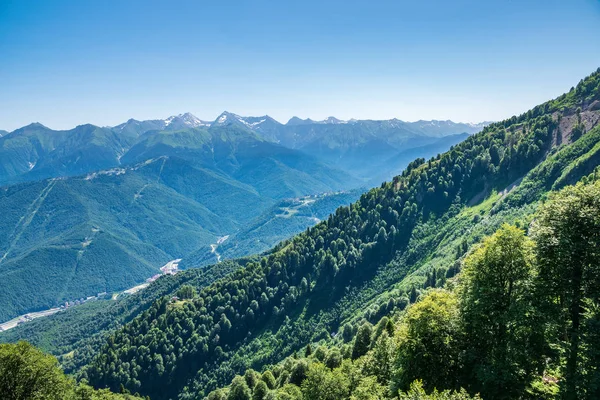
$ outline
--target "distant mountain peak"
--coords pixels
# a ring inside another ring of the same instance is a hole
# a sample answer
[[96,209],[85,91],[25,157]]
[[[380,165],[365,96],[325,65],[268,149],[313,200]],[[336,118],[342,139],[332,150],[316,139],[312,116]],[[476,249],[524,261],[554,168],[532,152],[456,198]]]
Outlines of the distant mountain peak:
[[279,125],[279,123],[271,117],[267,115],[262,116],[258,117],[245,117],[226,111],[222,112],[218,118],[213,122],[212,126],[220,126],[234,124],[240,125],[248,128],[252,130],[260,129],[264,123],[275,124]]
[[223,111],[212,124],[213,125],[227,125],[239,121],[239,116],[233,113],[227,111]]
[[18,133],[25,132],[33,130],[42,129],[48,130],[51,129],[42,124],[38,122],[34,122],[22,127],[17,129],[12,132],[13,133]]
[[329,117],[322,121],[322,123],[329,124],[335,124],[346,123],[346,121],[340,120],[332,116]]
[[296,116],[292,116],[294,117],[290,118],[286,125],[291,125],[289,126],[296,125],[300,125],[313,123],[313,121],[309,119],[302,119]]
[[165,128],[175,124],[179,127],[180,126],[185,126],[194,128],[204,126],[209,126],[209,123],[201,120],[189,112],[185,112],[187,113],[176,115],[177,116],[172,116],[164,120]]
[[320,124],[344,124],[350,122],[356,122],[359,120],[353,119],[349,121],[344,121],[337,118],[333,116],[331,116],[321,121],[316,121],[309,118],[305,119],[302,119],[296,116],[294,116],[285,124],[290,126],[297,125]]
[[25,128],[42,128],[49,129],[44,125],[38,122],[34,122],[24,127]]

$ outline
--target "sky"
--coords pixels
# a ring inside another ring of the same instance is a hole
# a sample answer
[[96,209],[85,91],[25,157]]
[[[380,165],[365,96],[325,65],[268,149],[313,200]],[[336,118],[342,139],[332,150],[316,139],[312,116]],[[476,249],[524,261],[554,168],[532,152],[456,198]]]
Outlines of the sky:
[[9,131],[36,121],[55,129],[67,129],[86,122],[109,127],[130,119],[160,119],[188,111],[204,120],[213,120],[224,110],[247,116],[269,115],[283,123],[293,116],[316,119],[332,116],[342,119],[400,119],[408,121],[435,119],[474,122],[505,119],[567,91],[585,76],[600,67],[600,0],[461,0],[383,1],[273,0],[221,1],[85,0],[0,0],[0,128]]

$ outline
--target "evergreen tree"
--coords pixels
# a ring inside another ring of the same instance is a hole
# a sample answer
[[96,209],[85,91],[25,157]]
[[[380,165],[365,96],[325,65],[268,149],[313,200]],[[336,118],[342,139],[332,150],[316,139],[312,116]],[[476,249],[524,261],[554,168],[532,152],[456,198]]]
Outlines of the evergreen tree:
[[310,342],[306,347],[305,353],[305,357],[309,357],[312,353],[312,348]]
[[411,304],[414,304],[417,300],[418,296],[417,291],[415,287],[416,286],[412,286],[410,293],[410,297],[409,298]]
[[342,337],[345,343],[347,343],[351,341],[353,337],[353,329],[351,324],[347,323],[343,326],[342,333]]
[[352,359],[356,359],[361,356],[367,353],[370,347],[371,342],[371,338],[373,329],[371,323],[365,322],[359,329],[354,341],[352,352]]

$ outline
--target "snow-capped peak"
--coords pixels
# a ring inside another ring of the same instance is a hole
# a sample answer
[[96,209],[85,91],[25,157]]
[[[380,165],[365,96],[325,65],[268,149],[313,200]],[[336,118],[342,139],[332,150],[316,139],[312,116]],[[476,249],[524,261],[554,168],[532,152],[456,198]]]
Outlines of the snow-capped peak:
[[340,120],[332,116],[331,116],[326,119],[322,121],[322,123],[329,124],[344,124],[348,122],[346,121]]
[[224,125],[237,122],[240,122],[241,117],[235,114],[231,113],[227,111],[224,111],[224,112],[220,114],[214,122],[213,125]]
[[178,125],[182,125],[194,128],[204,126],[209,126],[209,123],[201,120],[189,112],[185,112],[187,113],[176,115],[177,116],[172,116],[164,120],[164,124],[165,128],[166,128],[175,123]]
[[272,119],[266,115],[261,117],[243,117],[236,114],[225,111],[215,120],[214,125],[225,125],[235,123],[243,125],[248,128],[253,129],[259,128],[259,126],[268,120],[272,122]]

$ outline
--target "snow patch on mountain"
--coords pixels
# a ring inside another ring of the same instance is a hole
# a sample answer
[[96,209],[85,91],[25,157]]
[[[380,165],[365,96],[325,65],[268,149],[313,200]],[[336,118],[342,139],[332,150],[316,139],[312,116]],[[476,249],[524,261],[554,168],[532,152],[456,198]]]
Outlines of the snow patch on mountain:
[[175,123],[178,123],[178,125],[183,125],[194,128],[199,127],[206,126],[210,126],[210,122],[203,121],[198,118],[191,113],[187,112],[187,113],[176,115],[178,116],[172,116],[164,120],[165,128]]

